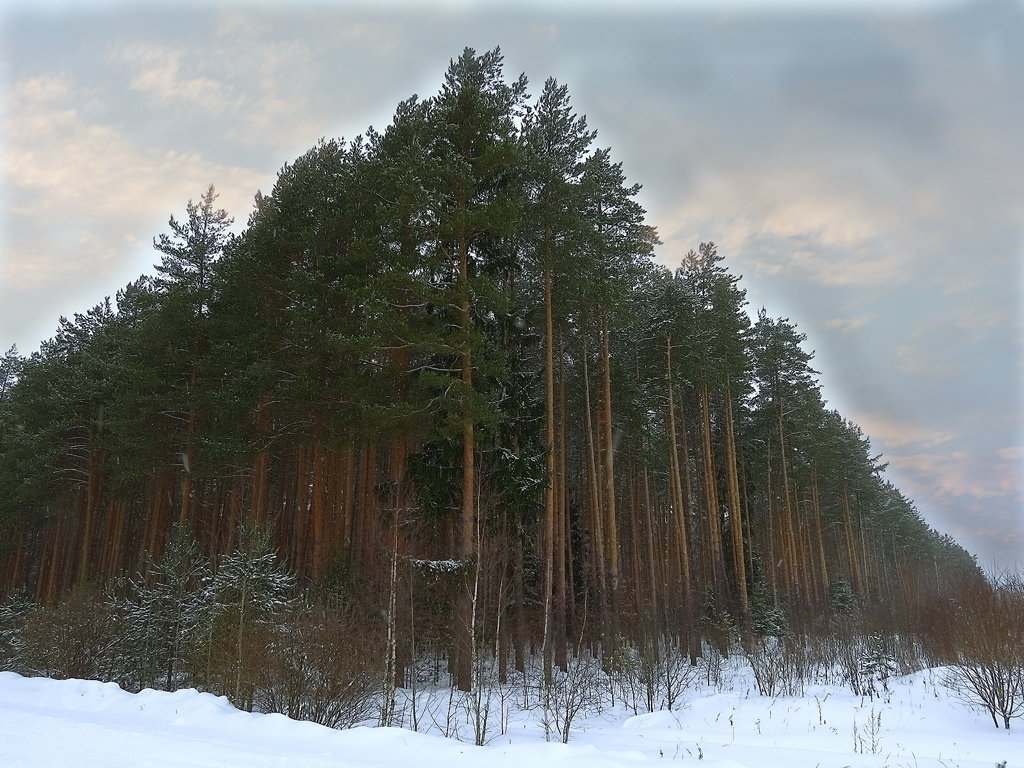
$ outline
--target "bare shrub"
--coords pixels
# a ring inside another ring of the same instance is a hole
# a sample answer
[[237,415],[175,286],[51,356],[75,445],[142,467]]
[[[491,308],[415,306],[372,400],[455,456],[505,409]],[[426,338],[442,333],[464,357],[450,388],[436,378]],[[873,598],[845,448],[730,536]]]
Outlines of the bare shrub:
[[93,590],[81,589],[71,593],[57,606],[36,608],[25,617],[21,631],[19,654],[12,667],[25,674],[60,679],[91,679],[109,681],[117,678],[119,635],[118,616],[113,607]]
[[685,689],[694,685],[704,672],[700,667],[692,664],[684,651],[663,641],[656,646],[641,647],[630,645],[621,645],[617,648],[611,667],[625,702],[636,714],[641,710],[649,712],[659,709],[675,709]]
[[701,679],[710,687],[721,689],[723,684],[723,656],[716,649],[704,644],[702,655],[698,658],[698,667]]
[[405,688],[396,689],[396,703],[395,712],[401,714],[402,720],[397,724],[404,724],[407,715],[409,727],[415,731],[427,730],[438,725],[440,702],[434,694],[442,676],[441,669],[443,665],[440,660],[441,655],[434,646],[421,649],[421,655],[415,657],[405,670]]
[[809,665],[813,672],[814,683],[828,685],[840,685],[846,683],[846,676],[841,659],[843,650],[849,641],[848,637],[833,633],[813,635],[808,638]]
[[867,639],[860,635],[846,630],[837,634],[828,645],[829,651],[829,657],[838,669],[843,681],[848,685],[853,693],[858,696],[866,696],[873,693],[872,677],[863,675],[862,662],[868,652],[868,644]]
[[553,669],[551,683],[545,686],[541,694],[542,708],[542,722],[545,732],[545,738],[550,740],[553,734],[557,734],[562,743],[567,743],[574,723],[579,715],[598,711],[600,707],[599,683],[602,672],[599,661],[589,655],[575,654],[569,658],[564,671],[558,668]]
[[609,667],[613,704],[616,688],[624,704],[633,710],[635,714],[641,711],[653,711],[655,691],[653,653],[650,649],[620,642],[612,653]]
[[925,652],[921,638],[912,634],[899,633],[889,637],[889,650],[891,658],[896,666],[896,675],[910,675],[927,667]]
[[766,637],[754,641],[746,655],[752,669],[758,690],[761,695],[770,697],[779,695],[802,696],[807,675],[809,654],[803,645],[775,637]]
[[472,673],[473,686],[470,692],[460,692],[461,705],[472,728],[475,746],[484,746],[490,738],[491,728],[491,718],[495,702],[500,700],[502,687],[498,680],[496,665],[479,650],[475,656]]
[[987,711],[998,729],[1001,718],[1004,729],[1010,729],[1010,719],[1024,715],[1024,591],[1011,584],[989,590],[980,590],[962,601],[954,630],[954,655],[944,682],[962,700]]
[[262,650],[246,666],[260,671],[254,683],[254,707],[264,712],[279,712],[295,719],[307,720],[335,728],[346,728],[373,717],[376,711],[382,686],[378,651],[383,640],[356,617],[347,612],[316,609],[296,611],[294,616],[266,633]]

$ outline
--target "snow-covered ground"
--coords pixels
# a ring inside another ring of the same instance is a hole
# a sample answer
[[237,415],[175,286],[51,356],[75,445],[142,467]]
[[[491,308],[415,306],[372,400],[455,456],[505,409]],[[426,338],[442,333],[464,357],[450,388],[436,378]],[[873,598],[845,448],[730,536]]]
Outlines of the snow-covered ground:
[[[1024,768],[1024,721],[1018,720],[1013,731],[996,730],[985,713],[972,710],[949,694],[936,672],[926,671],[889,681],[890,692],[879,699],[858,698],[841,687],[808,687],[803,698],[761,697],[740,673],[729,685],[730,693],[708,688],[691,688],[677,710],[635,715],[621,706],[607,706],[574,724],[570,744],[546,743],[538,710],[512,713],[505,728],[493,721],[487,747],[404,729],[363,727],[338,731],[273,715],[250,714],[236,710],[223,698],[192,691],[126,693],[112,683],[22,677],[0,672],[0,765],[4,768],[244,768],[396,768],[410,766],[429,768],[598,768],[685,763],[717,768],[882,768],[992,768],[1006,760],[1008,768]],[[463,733],[472,733],[463,715]]]

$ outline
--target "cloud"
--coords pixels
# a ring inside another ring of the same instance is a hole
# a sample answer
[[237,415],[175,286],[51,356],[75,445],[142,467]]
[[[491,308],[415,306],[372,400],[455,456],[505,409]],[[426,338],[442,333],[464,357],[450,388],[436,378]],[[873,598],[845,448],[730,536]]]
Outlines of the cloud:
[[789,277],[826,286],[858,287],[875,286],[888,288],[909,281],[913,275],[913,254],[885,247],[894,241],[891,231],[899,226],[898,219],[885,203],[837,186],[824,173],[795,171],[778,176],[752,169],[715,172],[697,183],[674,211],[661,214],[656,222],[664,240],[691,242],[696,238],[717,240],[722,250],[759,275]]
[[252,8],[245,8],[229,6],[217,9],[212,25],[217,36],[224,39],[254,39],[273,33],[275,27],[267,18],[260,14],[252,12]]
[[883,444],[886,449],[892,449],[913,446],[920,448],[931,448],[956,440],[960,437],[955,431],[939,430],[903,419],[896,418],[878,413],[869,413],[860,415],[859,424],[873,441]]
[[916,455],[907,457],[892,457],[888,473],[907,496],[913,499],[929,524],[941,532],[948,533],[970,552],[977,554],[982,567],[995,572],[1024,565],[1024,497],[1021,486],[1021,467],[994,461],[990,455],[974,461],[969,452],[960,452],[947,456]]
[[914,496],[924,495],[941,500],[952,497],[982,499],[1007,498],[1019,498],[1024,492],[1024,481],[1019,472],[1019,466],[1013,462],[996,461],[993,456],[979,456],[962,450],[938,454],[919,453],[907,455],[891,454],[887,456],[894,471],[902,477],[907,490]]
[[[261,173],[208,160],[203,155],[136,143],[137,139],[116,127],[87,121],[78,107],[76,83],[65,75],[28,78],[12,85],[7,102],[5,169],[6,223],[0,273],[0,327],[7,333],[19,332],[16,340],[25,349],[40,338],[44,328],[54,328],[57,316],[42,318],[32,308],[39,304],[60,308],[60,314],[80,310],[144,272],[151,272],[156,257],[148,242],[165,225],[170,212],[181,212],[187,199],[196,199],[211,182],[221,192],[220,204],[244,223],[254,192],[268,180]],[[91,294],[88,299],[79,298],[71,309],[67,304],[85,291]],[[28,328],[26,318],[35,317],[36,326]]]
[[88,123],[81,115],[70,95],[73,89],[66,77],[34,78],[14,85],[7,121],[6,177],[13,201],[10,205],[22,222],[30,222],[49,231],[60,230],[63,222],[94,222],[96,231],[104,231],[100,223],[138,221],[155,209],[177,210],[188,196],[197,196],[211,181],[224,190],[225,202],[248,203],[263,178],[252,170],[213,163],[197,153],[180,152],[155,145],[140,147],[132,137],[114,126]]
[[262,46],[257,57],[253,59],[250,47],[238,42],[227,49],[221,63],[232,79],[237,81],[242,96],[223,128],[228,139],[239,142],[280,148],[296,145],[309,146],[324,134],[331,122],[326,100],[318,100],[316,80],[322,69],[314,53],[305,42],[297,40],[277,40]]
[[310,45],[298,38],[271,36],[256,14],[242,22],[237,15],[228,13],[212,24],[215,37],[211,40],[183,39],[176,45],[139,38],[113,47],[110,60],[117,66],[126,68],[129,89],[145,95],[151,121],[157,116],[190,124],[192,134],[203,135],[205,144],[215,135],[238,144],[277,149],[297,143],[311,143],[321,136],[329,121],[326,100],[318,98],[316,79],[323,69]]
[[892,358],[898,370],[907,375],[922,376],[940,380],[962,377],[961,386],[980,387],[989,392],[1006,386],[1008,375],[1019,380],[1019,370],[1000,373],[999,367],[1020,360],[1020,323],[1015,305],[1019,300],[1007,286],[999,282],[1000,269],[994,268],[984,288],[925,304],[921,299],[928,294],[906,294],[905,308],[908,312],[893,329]]
[[898,371],[910,378],[917,377],[930,383],[950,381],[966,370],[964,362],[956,357],[956,350],[948,347],[942,348],[932,348],[919,346],[912,340],[894,346],[893,360]]
[[182,51],[177,51],[161,46],[151,46],[138,43],[124,45],[118,58],[136,71],[130,81],[130,87],[149,96],[158,107],[166,107],[183,104],[196,106],[213,114],[217,114],[230,108],[230,101],[227,87],[219,80],[185,71],[188,65],[183,65],[184,55]]
[[953,314],[952,318],[957,328],[970,332],[970,336],[973,340],[978,341],[985,337],[990,330],[1001,325],[1012,323],[1014,319],[1009,309],[1005,307],[982,306],[972,305],[961,306]]
[[[911,19],[882,19],[857,14],[841,25],[811,14],[799,19],[781,17],[698,27],[701,46],[708,48],[701,87],[681,89],[677,70],[688,71],[684,54],[677,55],[653,84],[674,96],[675,112],[667,107],[651,120],[651,140],[668,125],[673,126],[669,161],[642,180],[651,188],[665,175],[659,189],[674,191],[675,207],[656,212],[665,242],[677,236],[685,243],[714,238],[747,275],[792,280],[830,288],[854,288],[887,291],[924,280],[932,290],[971,295],[1006,277],[993,275],[992,264],[1013,247],[1019,265],[1019,235],[1024,229],[1024,176],[1006,170],[1022,167],[1024,148],[1019,131],[1024,109],[1020,11],[991,4],[974,12],[934,13]],[[1009,236],[1018,242],[993,247],[995,240]]]
[[825,322],[825,327],[843,334],[852,333],[859,331],[869,322],[875,318],[878,314],[870,314],[853,317],[839,318],[834,318]]
[[1020,446],[1011,446],[997,451],[997,455],[1002,459],[1009,462],[1021,462],[1024,458],[1024,447]]

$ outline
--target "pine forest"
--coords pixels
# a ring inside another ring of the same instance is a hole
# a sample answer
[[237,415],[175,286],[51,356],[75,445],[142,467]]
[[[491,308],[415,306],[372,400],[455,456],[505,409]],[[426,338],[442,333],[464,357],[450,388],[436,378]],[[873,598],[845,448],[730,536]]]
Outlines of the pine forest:
[[[464,692],[533,668],[549,684],[586,657],[608,672],[647,659],[677,658],[692,666],[709,654],[753,653],[771,638],[789,645],[874,635],[948,656],[956,612],[1001,594],[957,542],[932,530],[891,481],[865,433],[824,402],[805,336],[787,319],[749,310],[742,283],[713,243],[699,241],[672,270],[655,260],[659,240],[621,167],[554,78],[532,95],[525,77],[508,78],[499,50],[453,58],[436,95],[402,101],[388,126],[348,141],[323,140],[282,169],[271,192],[257,195],[243,229],[219,205],[212,185],[155,237],[157,268],[80,315],[60,319],[56,334],[27,358],[12,350],[3,358],[0,390],[0,655],[38,672],[117,679],[129,688],[192,686],[227,694],[236,704],[340,723],[346,718],[301,708],[338,700],[362,673],[386,723],[396,690],[433,676]],[[336,685],[333,695],[311,696],[314,686]]]

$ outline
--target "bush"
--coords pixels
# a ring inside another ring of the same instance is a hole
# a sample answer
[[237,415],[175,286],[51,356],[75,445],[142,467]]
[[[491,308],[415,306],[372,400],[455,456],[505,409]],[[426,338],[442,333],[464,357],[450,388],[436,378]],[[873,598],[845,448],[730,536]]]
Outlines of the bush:
[[1009,729],[1011,718],[1024,716],[1024,590],[1004,587],[989,590],[985,589],[965,600],[954,629],[954,658],[944,681],[962,700],[986,710],[998,729],[1001,720],[1004,728]]
[[803,696],[809,661],[809,654],[806,648],[792,639],[785,640],[774,637],[765,637],[754,642],[746,655],[751,666],[759,693],[769,697],[778,695]]
[[546,739],[550,740],[553,733],[557,734],[563,744],[569,741],[571,729],[578,716],[597,711],[601,705],[599,691],[602,672],[598,660],[588,655],[576,654],[568,659],[565,670],[554,668],[551,683],[545,686],[541,697],[543,710],[542,721]]
[[234,552],[221,558],[216,572],[205,579],[197,595],[200,609],[194,622],[197,639],[192,645],[193,652],[192,665],[196,678],[206,690],[228,696],[234,705],[243,709],[253,709],[256,683],[263,670],[264,662],[260,660],[272,639],[280,635],[276,630],[278,623],[289,618],[294,603],[295,579],[279,561],[272,545],[269,530],[243,525],[240,531],[240,545]]
[[47,608],[36,608],[26,616],[21,633],[21,646],[13,669],[23,674],[61,679],[91,679],[105,681],[117,680],[119,664],[119,637],[121,629],[121,615],[110,603],[91,590],[80,589],[70,593],[58,606]]
[[367,623],[347,611],[315,609],[294,612],[293,619],[267,632],[263,642],[249,646],[255,653],[248,666],[262,670],[255,683],[254,708],[267,712],[279,712],[295,719],[308,720],[333,728],[347,728],[375,715],[383,685],[379,652],[384,640],[367,627]]
[[618,645],[612,659],[611,670],[620,687],[626,704],[636,713],[642,710],[650,712],[659,709],[675,710],[684,691],[694,685],[702,673],[701,668],[691,663],[684,649],[673,646],[663,641],[653,646],[634,646],[623,642]]
[[27,617],[36,607],[24,592],[17,592],[9,597],[6,602],[0,605],[0,671],[9,671],[16,670],[23,645],[22,636],[23,626]]

